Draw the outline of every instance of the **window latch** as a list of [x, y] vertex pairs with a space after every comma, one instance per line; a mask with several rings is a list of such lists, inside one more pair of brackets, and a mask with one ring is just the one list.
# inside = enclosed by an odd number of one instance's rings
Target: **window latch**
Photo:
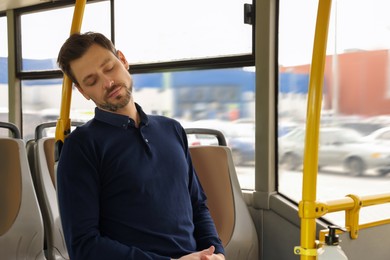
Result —
[[254, 6], [255, 5], [246, 3], [245, 5], [244, 3], [244, 23], [247, 24], [253, 25], [254, 21]]

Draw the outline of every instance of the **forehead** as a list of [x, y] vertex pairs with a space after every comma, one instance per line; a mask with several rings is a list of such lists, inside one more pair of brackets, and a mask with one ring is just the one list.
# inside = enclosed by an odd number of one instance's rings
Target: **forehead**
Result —
[[108, 61], [116, 59], [116, 56], [109, 50], [104, 48], [97, 44], [93, 44], [81, 57], [71, 62], [70, 61], [70, 66], [78, 82], [79, 82], [85, 77], [93, 73], [102, 66]]

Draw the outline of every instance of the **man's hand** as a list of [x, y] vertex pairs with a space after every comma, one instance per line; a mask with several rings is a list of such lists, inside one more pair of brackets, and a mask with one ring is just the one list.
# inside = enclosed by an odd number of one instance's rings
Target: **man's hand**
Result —
[[214, 254], [215, 248], [214, 246], [210, 246], [209, 248], [204, 250], [187, 255], [184, 256], [178, 259], [179, 260], [225, 260], [225, 258], [223, 254]]

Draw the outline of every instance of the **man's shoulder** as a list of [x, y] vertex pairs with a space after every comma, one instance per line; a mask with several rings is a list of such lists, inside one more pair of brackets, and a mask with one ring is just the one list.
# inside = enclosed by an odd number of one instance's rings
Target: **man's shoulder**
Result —
[[99, 127], [95, 119], [92, 119], [81, 125], [79, 125], [69, 134], [68, 138], [85, 138], [89, 136], [95, 132], [94, 130], [95, 130]]
[[180, 125], [180, 124], [176, 119], [161, 115], [149, 115], [149, 119], [150, 121], [154, 121], [160, 123], [167, 123], [175, 125]]

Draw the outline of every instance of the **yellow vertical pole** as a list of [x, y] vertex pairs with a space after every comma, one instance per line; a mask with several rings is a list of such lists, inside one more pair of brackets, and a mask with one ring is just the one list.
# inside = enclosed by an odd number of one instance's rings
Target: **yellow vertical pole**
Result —
[[[60, 150], [66, 136], [70, 131], [71, 124], [70, 121], [70, 110], [72, 90], [72, 83], [70, 79], [65, 75], [64, 76], [62, 88], [62, 98], [61, 103], [60, 116], [57, 122], [55, 137], [57, 144], [56, 148]], [[80, 32], [86, 3], [86, 0], [76, 0], [71, 28], [70, 35], [75, 33]], [[59, 151], [57, 150], [55, 155], [57, 156], [59, 155]]]
[[[331, 0], [319, 0], [315, 33], [312, 62], [310, 74], [308, 97], [305, 145], [303, 175], [302, 201], [300, 203], [301, 229], [301, 248], [309, 250], [315, 249], [316, 231], [316, 219], [315, 215], [316, 199], [318, 160], [318, 151], [319, 131], [324, 75], [325, 60], [331, 4]], [[315, 255], [305, 254], [301, 254], [301, 260], [317, 259]]]

